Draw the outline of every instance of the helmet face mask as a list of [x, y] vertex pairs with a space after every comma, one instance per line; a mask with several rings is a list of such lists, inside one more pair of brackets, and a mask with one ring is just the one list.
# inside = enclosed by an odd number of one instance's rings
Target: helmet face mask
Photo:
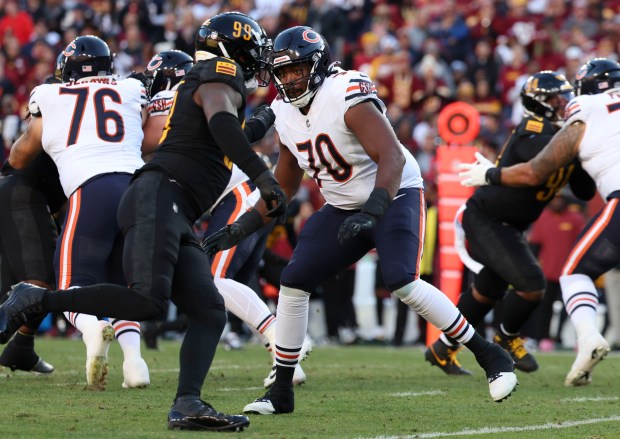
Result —
[[576, 74], [575, 86], [577, 95], [589, 95], [601, 93], [620, 86], [620, 64], [614, 61], [604, 58], [595, 58], [580, 67]]
[[184, 76], [193, 66], [193, 58], [184, 52], [179, 50], [170, 50], [157, 53], [149, 62], [145, 72], [147, 76], [151, 78], [151, 82], [149, 88], [149, 95], [153, 96], [159, 92], [165, 90], [170, 90], [179, 83]]
[[530, 76], [522, 88], [521, 95], [522, 103], [526, 114], [545, 118], [551, 121], [555, 125], [560, 127], [563, 123], [564, 109], [566, 105], [574, 96], [574, 89], [564, 75], [554, 71], [542, 71]]
[[[270, 54], [270, 69], [278, 92], [284, 101], [297, 107], [302, 108], [308, 105], [329, 73], [329, 68], [331, 61], [328, 45], [322, 36], [311, 28], [304, 26], [297, 26], [281, 32], [274, 41], [273, 48]], [[283, 82], [284, 77], [283, 72], [293, 72], [294, 79]]]
[[104, 76], [112, 74], [113, 64], [113, 57], [107, 44], [101, 38], [91, 35], [78, 37], [69, 43], [57, 60], [57, 69], [61, 74], [61, 78], [63, 82], [74, 81], [81, 78], [93, 76]]
[[237, 12], [227, 12], [215, 16], [203, 23], [198, 31], [195, 43], [196, 57], [197, 61], [215, 56], [220, 56], [232, 59], [242, 67], [244, 76], [246, 82], [258, 78], [258, 86], [266, 86], [269, 82], [269, 76], [266, 71], [267, 67], [265, 60], [266, 53], [271, 44], [264, 30], [256, 21], [244, 14]]

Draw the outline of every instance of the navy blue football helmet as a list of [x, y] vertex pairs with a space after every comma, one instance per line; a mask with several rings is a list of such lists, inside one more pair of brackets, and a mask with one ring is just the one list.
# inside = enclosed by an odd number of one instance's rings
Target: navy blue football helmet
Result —
[[[270, 58], [270, 69], [278, 92], [284, 101], [300, 108], [306, 106], [314, 96], [329, 73], [331, 62], [329, 47], [325, 39], [312, 28], [304, 26], [297, 26], [283, 31], [275, 38]], [[278, 76], [278, 70], [282, 67], [297, 63], [306, 63], [310, 65], [310, 72], [308, 76], [297, 80], [292, 83], [282, 83]], [[293, 98], [287, 95], [286, 89], [293, 87], [302, 81], [306, 82], [305, 92], [299, 96]]]
[[145, 73], [150, 79], [149, 96], [153, 96], [157, 93], [164, 90], [169, 90], [179, 83], [184, 76], [194, 65], [192, 57], [183, 51], [177, 50], [170, 50], [160, 52], [153, 56], [147, 65]]
[[113, 64], [113, 57], [107, 44], [97, 36], [89, 35], [78, 37], [68, 44], [59, 58], [57, 62], [57, 68], [61, 73], [61, 78], [63, 82], [74, 81], [81, 78], [91, 76], [103, 76], [112, 74]]
[[553, 71], [547, 70], [536, 73], [528, 78], [521, 91], [521, 99], [526, 114], [532, 114], [549, 119], [552, 123], [561, 124], [563, 121], [563, 116], [558, 114], [574, 96], [574, 88], [563, 74]]
[[595, 58], [580, 67], [575, 77], [575, 87], [577, 95], [588, 95], [597, 94], [613, 88], [620, 87], [620, 65], [618, 62], [604, 58]]

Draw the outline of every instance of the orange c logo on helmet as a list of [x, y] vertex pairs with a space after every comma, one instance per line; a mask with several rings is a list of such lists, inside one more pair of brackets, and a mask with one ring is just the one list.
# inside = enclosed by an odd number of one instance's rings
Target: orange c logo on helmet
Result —
[[302, 35], [303, 40], [310, 43], [316, 43], [320, 41], [321, 41], [320, 37], [315, 31], [309, 30], [305, 30]]
[[576, 73], [575, 78], [576, 80], [580, 80], [584, 78], [588, 71], [588, 67], [584, 66]]
[[159, 56], [154, 56], [151, 60], [147, 66], [147, 70], [152, 71], [156, 70], [163, 62], [163, 59]]
[[64, 55], [64, 56], [68, 57], [72, 55], [76, 50], [77, 48], [75, 44], [75, 42], [71, 42], [65, 49], [63, 53]]

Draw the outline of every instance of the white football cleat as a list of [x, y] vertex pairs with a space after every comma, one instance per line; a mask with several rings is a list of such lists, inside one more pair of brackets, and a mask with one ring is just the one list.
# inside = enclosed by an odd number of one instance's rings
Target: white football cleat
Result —
[[114, 330], [111, 324], [106, 321], [99, 321], [99, 326], [83, 334], [82, 338], [87, 347], [86, 374], [88, 387], [99, 390], [105, 390], [107, 385], [108, 363], [107, 357], [110, 344], [114, 339]]
[[[299, 362], [303, 361], [309, 356], [312, 351], [313, 347], [313, 343], [310, 337], [306, 336], [300, 351]], [[299, 363], [298, 363], [295, 368], [293, 379], [293, 385], [300, 385], [306, 382], [306, 375]], [[268, 388], [275, 382], [276, 372], [276, 363], [275, 360], [268, 375], [264, 380], [264, 387]]]
[[488, 378], [490, 395], [495, 402], [501, 402], [505, 399], [507, 399], [516, 388], [518, 381], [515, 372], [500, 372], [493, 376]]
[[609, 344], [601, 334], [597, 332], [592, 332], [578, 338], [577, 343], [577, 356], [565, 380], [565, 386], [579, 386], [588, 385], [592, 379], [591, 374], [594, 367], [607, 356], [610, 351]]
[[122, 384], [122, 388], [146, 388], [150, 383], [150, 379], [148, 367], [144, 359], [142, 358], [133, 358], [124, 360], [123, 365], [123, 372], [124, 380]]

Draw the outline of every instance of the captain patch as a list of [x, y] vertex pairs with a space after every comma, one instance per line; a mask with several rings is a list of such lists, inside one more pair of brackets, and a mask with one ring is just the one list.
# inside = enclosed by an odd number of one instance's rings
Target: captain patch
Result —
[[217, 61], [216, 66], [216, 73], [220, 73], [229, 75], [234, 76], [236, 76], [236, 65], [232, 63], [223, 61]]

